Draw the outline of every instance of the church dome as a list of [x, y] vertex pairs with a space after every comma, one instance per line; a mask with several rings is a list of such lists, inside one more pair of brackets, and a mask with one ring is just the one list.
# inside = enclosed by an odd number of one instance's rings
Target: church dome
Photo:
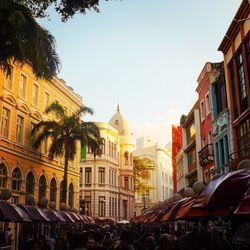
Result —
[[109, 123], [112, 126], [117, 129], [120, 135], [125, 136], [131, 136], [132, 134], [127, 119], [120, 111], [119, 104], [117, 107], [117, 111], [110, 120]]

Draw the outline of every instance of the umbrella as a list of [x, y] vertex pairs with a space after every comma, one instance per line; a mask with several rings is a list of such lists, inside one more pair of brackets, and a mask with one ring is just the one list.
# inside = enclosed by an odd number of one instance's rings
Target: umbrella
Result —
[[221, 176], [207, 184], [202, 191], [198, 196], [195, 201], [193, 205], [194, 208], [205, 208], [207, 207], [211, 209], [229, 209], [230, 207], [234, 208], [234, 209], [238, 207], [241, 200], [246, 192], [250, 186], [250, 169], [240, 169], [242, 170], [237, 170], [226, 174]]
[[65, 211], [58, 211], [58, 212], [66, 222], [73, 223], [77, 222], [76, 221], [71, 214]]
[[117, 222], [117, 224], [129, 224], [129, 221], [125, 220], [120, 220], [122, 221]]
[[16, 205], [15, 204], [11, 204], [5, 201], [0, 201], [0, 221], [9, 221], [20, 222], [31, 222], [31, 220], [27, 213], [22, 209]]

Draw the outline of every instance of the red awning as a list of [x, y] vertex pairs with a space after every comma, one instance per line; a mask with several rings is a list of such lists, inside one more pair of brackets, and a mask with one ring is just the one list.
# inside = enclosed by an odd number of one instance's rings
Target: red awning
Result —
[[246, 192], [250, 186], [250, 169], [242, 169], [240, 170], [234, 171], [227, 174], [221, 176], [207, 184], [202, 191], [198, 196], [195, 201], [193, 205], [194, 208], [204, 208], [208, 207], [210, 209], [228, 209], [231, 207], [235, 209], [239, 206], [241, 200]]

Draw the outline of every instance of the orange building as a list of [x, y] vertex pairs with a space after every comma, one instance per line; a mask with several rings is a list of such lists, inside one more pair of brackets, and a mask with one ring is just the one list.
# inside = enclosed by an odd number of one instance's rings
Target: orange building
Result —
[[176, 193], [177, 191], [177, 177], [176, 160], [177, 162], [176, 157], [178, 153], [182, 147], [182, 126], [174, 125], [172, 125], [172, 159], [173, 177], [173, 192]]
[[[82, 99], [78, 94], [74, 93], [72, 88], [66, 85], [63, 80], [56, 78], [49, 82], [42, 79], [37, 79], [34, 75], [31, 67], [26, 64], [22, 66], [14, 64], [12, 70], [12, 74], [8, 78], [1, 70], [0, 75], [0, 177], [0, 190], [7, 188], [12, 190], [12, 203], [25, 203], [25, 195], [31, 192], [34, 196], [37, 203], [42, 196], [46, 196], [50, 202], [54, 202], [59, 209], [61, 184], [63, 177], [64, 160], [56, 157], [52, 162], [48, 158], [48, 142], [45, 142], [38, 151], [33, 149], [32, 143], [31, 130], [36, 123], [49, 118], [44, 112], [45, 108], [52, 102], [57, 101], [64, 106], [69, 114], [78, 109], [82, 104]], [[68, 206], [78, 208], [78, 190], [79, 176], [78, 172], [79, 152], [74, 161], [70, 163], [68, 178], [69, 189], [68, 202]]]

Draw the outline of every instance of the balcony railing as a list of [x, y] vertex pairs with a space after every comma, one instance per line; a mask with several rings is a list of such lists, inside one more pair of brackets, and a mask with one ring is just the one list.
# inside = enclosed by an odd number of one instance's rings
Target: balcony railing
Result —
[[250, 148], [246, 148], [244, 149], [243, 149], [239, 151], [234, 152], [229, 155], [229, 164], [228, 162], [229, 170], [232, 171], [233, 171], [237, 169], [239, 164], [242, 160], [250, 159]]
[[199, 156], [199, 161], [201, 165], [202, 166], [203, 166], [209, 162], [214, 160], [214, 153], [213, 144], [208, 144], [204, 147], [198, 152]]

